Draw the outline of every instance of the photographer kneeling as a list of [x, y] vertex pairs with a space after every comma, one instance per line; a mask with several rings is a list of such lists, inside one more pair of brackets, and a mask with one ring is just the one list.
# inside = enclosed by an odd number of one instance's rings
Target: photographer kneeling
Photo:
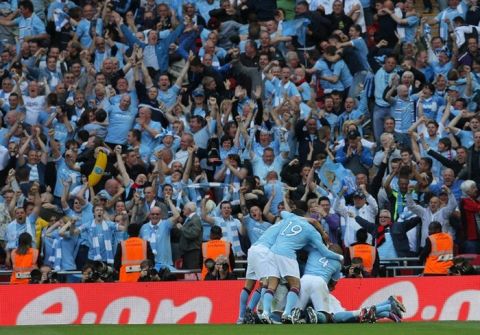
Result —
[[237, 280], [236, 276], [231, 272], [229, 270], [228, 259], [224, 255], [220, 255], [214, 261], [210, 258], [205, 261], [205, 265], [208, 270], [208, 272], [205, 277], [205, 280]]
[[362, 258], [358, 257], [354, 257], [351, 261], [351, 265], [344, 268], [344, 275], [348, 278], [365, 278], [370, 277], [369, 273], [368, 272], [364, 270], [364, 267]]

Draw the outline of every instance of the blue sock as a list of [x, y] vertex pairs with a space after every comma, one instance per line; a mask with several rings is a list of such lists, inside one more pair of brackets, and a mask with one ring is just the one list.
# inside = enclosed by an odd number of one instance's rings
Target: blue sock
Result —
[[250, 300], [248, 304], [248, 308], [253, 311], [257, 305], [261, 297], [261, 294], [260, 289], [258, 289], [254, 291]]
[[272, 305], [273, 297], [274, 292], [272, 290], [268, 289], [267, 289], [263, 297], [263, 313], [267, 315], [270, 315], [271, 313], [271, 309]]
[[388, 311], [384, 311], [378, 312], [377, 310], [376, 315], [376, 317], [379, 319], [384, 318], [388, 318], [390, 314], [390, 312]]
[[291, 288], [288, 293], [287, 295], [287, 299], [285, 309], [283, 314], [286, 315], [290, 315], [292, 310], [296, 304], [298, 300], [298, 298], [299, 290], [296, 288]]
[[376, 305], [376, 314], [377, 316], [381, 314], [379, 313], [386, 313], [387, 317], [389, 313], [391, 310], [391, 306], [389, 302], [388, 304], [384, 304]]
[[333, 316], [334, 323], [353, 323], [358, 322], [358, 317], [356, 316], [351, 312], [337, 312], [339, 313], [335, 313]]
[[245, 314], [245, 311], [249, 295], [250, 295], [250, 291], [248, 289], [244, 288], [243, 288], [240, 295], [239, 317], [239, 319], [243, 319]]

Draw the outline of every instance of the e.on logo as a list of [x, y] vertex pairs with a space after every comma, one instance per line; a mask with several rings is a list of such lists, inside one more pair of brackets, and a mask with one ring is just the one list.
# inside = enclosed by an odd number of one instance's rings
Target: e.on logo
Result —
[[[143, 297], [133, 296], [124, 296], [114, 300], [106, 306], [100, 319], [95, 311], [87, 311], [81, 316], [79, 303], [77, 295], [72, 288], [65, 287], [55, 289], [39, 296], [24, 306], [18, 315], [16, 322], [17, 325], [27, 325], [68, 324], [76, 323], [87, 324], [97, 323], [110, 324], [118, 324], [122, 315], [125, 311], [129, 311], [127, 324], [146, 324], [152, 310], [151, 302], [147, 299]], [[207, 297], [196, 297], [176, 307], [171, 299], [164, 299], [160, 301], [153, 319], [153, 323], [176, 323], [186, 316], [192, 313], [196, 315], [194, 323], [208, 323], [212, 312], [212, 301]], [[58, 312], [50, 313], [47, 311], [55, 306], [61, 306]], [[88, 306], [82, 306], [82, 309], [88, 309]], [[98, 309], [98, 306], [92, 306], [92, 309]]]
[[[405, 306], [407, 311], [404, 315], [404, 319], [421, 320], [425, 321], [432, 320], [480, 320], [480, 290], [461, 290], [453, 293], [445, 298], [441, 298], [433, 294], [429, 294], [424, 290], [420, 298], [416, 287], [411, 281], [402, 281], [383, 287], [369, 296], [360, 306], [369, 306], [386, 300], [390, 295], [394, 295], [400, 298]], [[421, 307], [420, 303], [425, 304]]]

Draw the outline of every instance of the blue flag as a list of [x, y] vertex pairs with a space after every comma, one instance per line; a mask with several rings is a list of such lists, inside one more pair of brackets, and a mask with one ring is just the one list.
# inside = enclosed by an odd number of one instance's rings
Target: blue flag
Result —
[[282, 22], [282, 34], [285, 36], [296, 36], [297, 40], [300, 45], [305, 46], [306, 40], [307, 27], [310, 23], [310, 20], [306, 18], [299, 19], [286, 21]]
[[60, 32], [63, 27], [69, 22], [70, 17], [61, 9], [55, 9], [54, 13], [53, 13], [55, 28], [57, 32]]
[[337, 194], [341, 191], [344, 186], [348, 186], [347, 194], [350, 194], [354, 192], [356, 188], [355, 177], [351, 171], [347, 169], [340, 163], [335, 163], [328, 157], [319, 170], [316, 171], [321, 181], [332, 193]]

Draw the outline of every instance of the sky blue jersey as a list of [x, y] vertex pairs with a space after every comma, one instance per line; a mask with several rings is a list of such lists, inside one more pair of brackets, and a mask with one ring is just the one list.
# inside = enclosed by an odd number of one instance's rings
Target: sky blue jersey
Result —
[[309, 253], [307, 261], [305, 268], [304, 274], [318, 276], [322, 277], [327, 284], [331, 279], [337, 281], [341, 278], [341, 263], [337, 260], [326, 258], [323, 254], [313, 248]]

